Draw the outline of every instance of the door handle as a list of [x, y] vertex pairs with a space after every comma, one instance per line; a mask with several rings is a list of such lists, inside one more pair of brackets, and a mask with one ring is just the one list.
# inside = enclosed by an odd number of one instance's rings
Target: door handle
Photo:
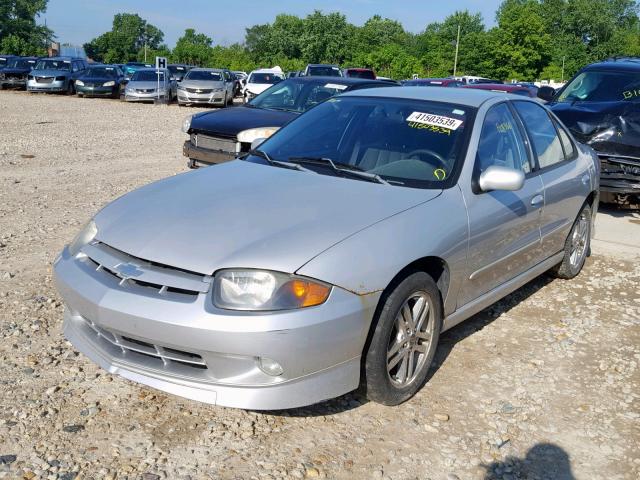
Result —
[[531, 200], [531, 206], [535, 207], [536, 208], [542, 206], [543, 202], [544, 204], [544, 199], [543, 195], [539, 194], [536, 194]]

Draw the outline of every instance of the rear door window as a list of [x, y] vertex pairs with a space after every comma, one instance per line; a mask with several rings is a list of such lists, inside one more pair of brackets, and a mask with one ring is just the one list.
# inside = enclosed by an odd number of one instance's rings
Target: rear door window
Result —
[[532, 102], [517, 101], [513, 103], [518, 113], [522, 119], [527, 130], [532, 143], [541, 169], [555, 165], [565, 160], [564, 152], [555, 126], [546, 110], [542, 107]]

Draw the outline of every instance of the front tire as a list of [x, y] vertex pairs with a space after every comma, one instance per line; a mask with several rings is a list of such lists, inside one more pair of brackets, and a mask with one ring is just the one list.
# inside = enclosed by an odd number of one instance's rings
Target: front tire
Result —
[[557, 278], [566, 279], [571, 279], [577, 276], [581, 271], [590, 252], [591, 226], [592, 213], [590, 205], [585, 205], [579, 214], [573, 225], [565, 242], [564, 255], [561, 263], [551, 270], [551, 274]]
[[372, 401], [386, 405], [397, 405], [409, 399], [424, 385], [436, 351], [442, 324], [442, 304], [439, 291], [432, 277], [424, 272], [414, 272], [390, 287], [387, 295], [382, 298], [382, 304], [375, 321], [375, 326], [365, 358], [364, 370], [366, 395]]
[[72, 81], [69, 81], [68, 86], [66, 91], [66, 95], [70, 96], [74, 95], [75, 91], [74, 86]]

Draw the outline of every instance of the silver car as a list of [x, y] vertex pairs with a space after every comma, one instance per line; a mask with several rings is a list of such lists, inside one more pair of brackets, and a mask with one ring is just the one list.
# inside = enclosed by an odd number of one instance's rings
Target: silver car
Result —
[[102, 209], [64, 250], [54, 263], [55, 280], [66, 305], [64, 334], [75, 347], [108, 371], [173, 394], [219, 405], [252, 409], [281, 409], [310, 404], [341, 395], [364, 384], [367, 398], [390, 406], [412, 397], [426, 381], [440, 334], [545, 272], [567, 279], [579, 274], [589, 253], [592, 226], [598, 203], [598, 161], [592, 150], [577, 143], [557, 119], [535, 100], [476, 90], [392, 87], [349, 92], [324, 102], [288, 124], [242, 159], [168, 178], [129, 193]]
[[218, 105], [223, 107], [233, 102], [235, 82], [228, 70], [218, 69], [194, 68], [189, 71], [177, 87], [177, 96], [179, 105], [202, 104]]
[[153, 102], [157, 100], [168, 102], [170, 103], [176, 96], [176, 81], [171, 79], [172, 75], [168, 69], [143, 68], [137, 70], [126, 85], [124, 99], [129, 102]]

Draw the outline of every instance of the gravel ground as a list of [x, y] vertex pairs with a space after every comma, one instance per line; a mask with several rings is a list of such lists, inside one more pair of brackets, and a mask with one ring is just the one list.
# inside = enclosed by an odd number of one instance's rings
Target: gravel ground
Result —
[[639, 479], [640, 475], [640, 264], [595, 251], [582, 275], [572, 281], [538, 279], [444, 335], [431, 380], [414, 399], [394, 409], [367, 402], [357, 392], [316, 406], [283, 412], [260, 413], [214, 407], [167, 395], [105, 373], [79, 354], [61, 337], [62, 306], [51, 280], [51, 263], [59, 250], [100, 206], [137, 186], [185, 170], [180, 127], [183, 116], [200, 110], [169, 106], [129, 105], [114, 101], [45, 96], [2, 91], [0, 99], [0, 479], [276, 479], [285, 478], [462, 480], [467, 479]]

